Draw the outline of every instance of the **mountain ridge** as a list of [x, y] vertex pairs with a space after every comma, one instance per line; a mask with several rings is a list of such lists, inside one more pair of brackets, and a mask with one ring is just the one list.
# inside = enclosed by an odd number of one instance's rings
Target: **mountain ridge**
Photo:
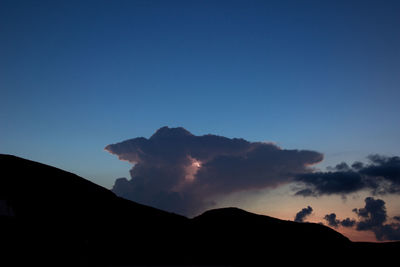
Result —
[[[0, 213], [0, 224], [4, 232], [0, 247], [10, 265], [22, 265], [25, 260], [42, 265], [94, 266], [177, 265], [238, 265], [249, 266], [265, 263], [265, 253], [274, 259], [281, 258], [294, 264], [296, 259], [311, 252], [316, 255], [329, 256], [333, 250], [343, 256], [336, 259], [352, 256], [355, 261], [360, 261], [359, 255], [368, 252], [379, 251], [379, 256], [388, 259], [395, 254], [391, 250], [399, 250], [400, 242], [383, 245], [364, 243], [355, 243], [329, 227], [312, 223], [298, 223], [252, 213], [233, 207], [210, 210], [191, 219], [117, 197], [109, 190], [76, 175], [47, 165], [9, 155], [0, 155], [0, 200], [6, 208], [11, 211]], [[288, 252], [292, 257], [286, 258]]]

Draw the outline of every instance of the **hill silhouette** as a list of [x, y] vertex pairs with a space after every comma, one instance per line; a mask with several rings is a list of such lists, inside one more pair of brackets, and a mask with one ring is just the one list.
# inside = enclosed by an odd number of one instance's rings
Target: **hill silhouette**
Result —
[[1, 261], [10, 265], [94, 266], [191, 265], [213, 265], [235, 266], [267, 265], [273, 262], [314, 265], [312, 260], [322, 256], [330, 262], [351, 261], [358, 263], [364, 261], [367, 254], [369, 262], [375, 260], [381, 262], [394, 259], [395, 251], [399, 251], [400, 243], [396, 242], [380, 244], [370, 243], [354, 243], [339, 233], [323, 225], [310, 223], [298, 223], [250, 213], [236, 208], [227, 208], [211, 210], [191, 219], [123, 199], [106, 189], [71, 173], [39, 163], [8, 155], [0, 155], [0, 226], [3, 232], [0, 241]]

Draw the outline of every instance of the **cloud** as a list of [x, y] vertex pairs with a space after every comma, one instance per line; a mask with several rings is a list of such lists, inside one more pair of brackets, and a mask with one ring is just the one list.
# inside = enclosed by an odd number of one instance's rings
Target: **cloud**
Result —
[[364, 165], [362, 162], [357, 161], [355, 162], [350, 166], [354, 169], [357, 170], [358, 170], [362, 169]]
[[[385, 224], [388, 218], [384, 201], [380, 199], [375, 199], [372, 197], [367, 197], [365, 200], [365, 207], [358, 209], [353, 210], [358, 216], [360, 220], [356, 223], [356, 229], [359, 231], [372, 231], [375, 235], [377, 239], [381, 241], [386, 240], [400, 240], [400, 223]], [[394, 219], [395, 219], [399, 216], [395, 216]]]
[[356, 223], [357, 222], [353, 219], [347, 218], [341, 221], [340, 222], [341, 226], [346, 227], [353, 227]]
[[229, 138], [209, 134], [201, 136], [195, 136], [183, 128], [173, 128], [163, 127], [158, 130], [149, 138], [139, 137], [106, 146], [105, 150], [117, 156], [122, 160], [128, 161], [134, 164], [130, 172], [131, 179], [121, 178], [116, 180], [113, 190], [116, 194], [131, 200], [166, 210], [186, 215], [194, 215], [212, 205], [216, 197], [235, 192], [255, 189], [272, 188], [292, 181], [297, 174], [311, 172], [309, 166], [322, 161], [323, 155], [317, 152], [304, 150], [289, 150], [283, 149], [271, 143], [255, 142], [250, 142], [243, 139]]
[[390, 223], [385, 223], [388, 221], [388, 217], [384, 200], [379, 199], [375, 199], [372, 197], [368, 197], [364, 200], [366, 205], [362, 208], [356, 209], [358, 208], [353, 209], [353, 212], [356, 213], [359, 219], [358, 221], [348, 218], [342, 220], [338, 220], [335, 213], [327, 214], [324, 218], [327, 222], [329, 226], [336, 228], [340, 226], [347, 227], [354, 227], [358, 231], [372, 231], [375, 235], [376, 239], [380, 241], [393, 240], [400, 240], [400, 216], [395, 216], [391, 219], [396, 222]]
[[352, 210], [360, 217], [361, 221], [357, 225], [357, 230], [368, 230], [382, 225], [387, 219], [387, 215], [384, 201], [380, 199], [375, 200], [375, 199], [371, 197], [367, 197], [365, 200], [365, 207], [363, 208]]
[[339, 226], [340, 221], [336, 219], [336, 214], [334, 213], [330, 213], [332, 214], [328, 214], [324, 216], [324, 218], [328, 223], [328, 225], [336, 228]]
[[337, 228], [340, 226], [347, 227], [352, 227], [355, 225], [356, 221], [352, 219], [348, 218], [344, 219], [345, 220], [340, 220], [336, 218], [336, 214], [335, 213], [331, 213], [324, 216], [324, 218], [328, 223], [328, 225], [332, 227]]
[[311, 196], [332, 195], [333, 194], [345, 195], [366, 189], [371, 191], [374, 195], [383, 194], [400, 194], [400, 157], [388, 157], [377, 155], [368, 155], [369, 164], [364, 164], [360, 162], [355, 162], [350, 166], [343, 162], [333, 167], [328, 168], [328, 172], [321, 172], [305, 173], [297, 175], [295, 179], [301, 186], [295, 194], [306, 197]]
[[400, 157], [395, 156], [393, 157], [386, 157], [379, 155], [371, 155], [367, 158], [373, 163], [360, 169], [359, 173], [368, 177], [375, 177], [376, 179], [373, 185], [376, 183], [375, 193], [383, 194], [390, 193], [400, 193]]
[[361, 175], [356, 172], [350, 171], [343, 172], [339, 171], [337, 172], [322, 172], [299, 174], [296, 178], [296, 180], [303, 183], [307, 187], [297, 192], [296, 191], [296, 195], [309, 196], [313, 196], [337, 194], [346, 194], [355, 192], [365, 188], [365, 185], [361, 176]]
[[302, 210], [297, 213], [294, 219], [295, 222], [304, 222], [304, 219], [311, 214], [313, 210], [311, 206], [306, 207], [308, 208], [303, 208]]
[[348, 163], [342, 162], [338, 164], [334, 167], [332, 167], [328, 166], [327, 169], [333, 171], [349, 171], [350, 169], [350, 167], [346, 164]]

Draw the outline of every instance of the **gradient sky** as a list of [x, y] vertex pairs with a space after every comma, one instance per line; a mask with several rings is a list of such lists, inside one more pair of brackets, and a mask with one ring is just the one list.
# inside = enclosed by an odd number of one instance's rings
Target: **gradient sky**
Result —
[[[288, 149], [310, 149], [323, 153], [326, 159], [316, 167], [323, 168], [344, 161], [365, 160], [366, 155], [378, 153], [389, 156], [400, 155], [400, 115], [400, 1], [392, 1], [180, 1], [38, 1], [0, 0], [0, 152], [12, 154], [66, 169], [111, 189], [116, 177], [127, 176], [131, 164], [119, 160], [103, 150], [106, 145], [139, 136], [149, 137], [161, 126], [182, 126], [198, 136], [209, 133], [230, 137], [240, 137], [250, 141], [269, 141]], [[318, 200], [298, 198], [294, 201], [280, 190], [273, 193], [239, 197], [240, 205], [254, 211], [289, 219], [301, 208], [311, 205], [320, 218], [331, 205], [337, 205], [335, 211], [343, 217], [355, 207], [362, 207], [364, 198], [360, 196], [345, 200], [324, 197]], [[394, 210], [400, 213], [400, 207], [388, 206], [388, 213]]]

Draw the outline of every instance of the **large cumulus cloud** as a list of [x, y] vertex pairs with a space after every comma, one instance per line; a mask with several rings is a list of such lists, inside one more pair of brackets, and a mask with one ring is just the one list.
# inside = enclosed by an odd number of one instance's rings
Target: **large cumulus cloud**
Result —
[[302, 188], [296, 192], [296, 195], [309, 196], [315, 196], [337, 194], [344, 195], [362, 190], [370, 190], [374, 195], [381, 194], [400, 194], [400, 157], [388, 157], [377, 155], [370, 155], [368, 158], [369, 161], [366, 165], [360, 162], [356, 162], [349, 166], [344, 162], [339, 164], [333, 168], [329, 168], [327, 172], [319, 172], [298, 174], [295, 180], [301, 184]]
[[256, 142], [250, 142], [243, 139], [229, 138], [213, 135], [195, 136], [183, 128], [172, 128], [164, 127], [155, 132], [149, 139], [140, 137], [109, 145], [105, 149], [109, 152], [116, 155], [122, 160], [130, 161], [134, 165], [130, 172], [131, 179], [121, 178], [116, 180], [113, 191], [117, 194], [128, 199], [163, 209], [187, 215], [193, 215], [212, 204], [214, 199], [218, 196], [244, 190], [267, 188], [272, 188], [291, 181], [293, 177], [300, 173], [307, 173], [311, 171], [309, 166], [322, 161], [323, 155], [317, 152], [302, 150], [287, 150], [270, 143]]

